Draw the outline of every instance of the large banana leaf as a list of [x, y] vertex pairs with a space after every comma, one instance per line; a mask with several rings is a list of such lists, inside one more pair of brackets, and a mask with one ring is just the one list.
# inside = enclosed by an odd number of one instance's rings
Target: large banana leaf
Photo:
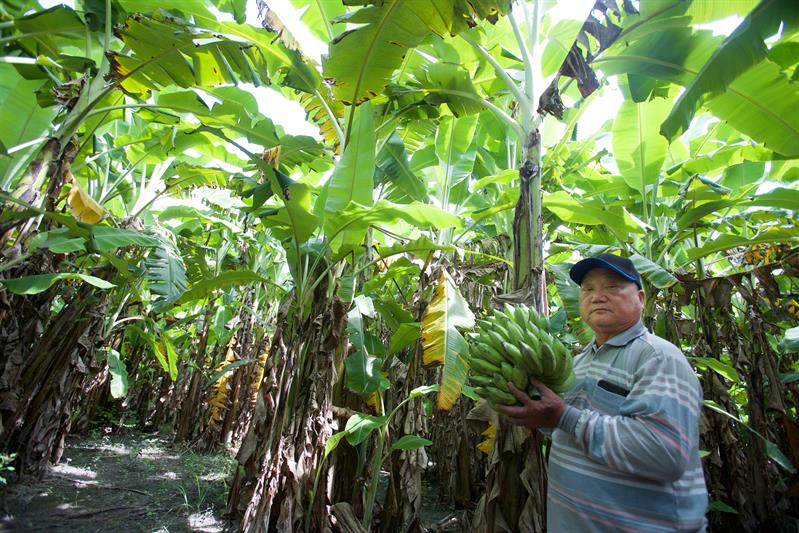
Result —
[[249, 270], [235, 270], [223, 272], [214, 278], [205, 279], [194, 284], [184, 293], [178, 301], [180, 305], [215, 295], [216, 290], [248, 285], [255, 283], [270, 283], [271, 281], [256, 273]]
[[474, 316], [452, 279], [446, 271], [442, 270], [434, 296], [426, 310], [422, 322], [423, 361], [425, 366], [442, 365], [440, 387], [436, 406], [442, 410], [450, 410], [457, 400], [467, 377], [468, 365], [467, 360], [469, 348], [465, 339], [458, 329], [468, 329], [474, 326]]
[[356, 202], [362, 205], [368, 206], [372, 204], [374, 183], [373, 178], [375, 166], [375, 133], [371, 105], [365, 104], [355, 110], [354, 128], [350, 138], [336, 167], [325, 187], [324, 198], [324, 212], [329, 213], [335, 213], [342, 210], [351, 202]]
[[46, 134], [56, 113], [56, 109], [52, 108], [43, 109], [38, 105], [34, 91], [41, 85], [40, 81], [23, 79], [12, 66], [0, 63], [0, 125], [0, 155], [0, 189], [9, 189], [11, 178], [18, 173], [18, 169], [26, 160], [32, 149], [18, 151], [9, 157], [5, 157], [6, 150], [40, 137]]
[[[735, 207], [742, 209], [750, 207], [768, 207], [799, 212], [799, 191], [785, 188], [777, 188], [767, 193], [751, 197], [744, 197], [711, 201], [696, 205], [690, 204], [685, 207], [690, 207], [676, 220], [676, 225], [679, 230], [688, 228], [705, 217]], [[714, 215], [713, 219], [718, 219], [718, 215]]]
[[[764, 143], [768, 148], [791, 157], [799, 152], [798, 124], [796, 119], [799, 102], [796, 84], [791, 82], [781, 71], [778, 65], [767, 60], [763, 60], [736, 78], [722, 94], [707, 101], [706, 106], [712, 113], [756, 141]], [[627, 44], [634, 35], [629, 35], [612, 50], [593, 62], [607, 74], [634, 74], [688, 86], [721, 43], [722, 39], [705, 30], [693, 32], [688, 25], [689, 17], [665, 18], [661, 23], [668, 24], [662, 31], [647, 33]]]
[[345, 359], [346, 379], [347, 388], [358, 394], [367, 396], [379, 390], [386, 390], [389, 386], [388, 380], [382, 375], [382, 359], [375, 357], [369, 348], [368, 338], [370, 334], [365, 330], [362, 311], [356, 304], [348, 313], [347, 331], [349, 340], [356, 350]]
[[124, 361], [122, 360], [118, 351], [110, 347], [107, 347], [107, 357], [108, 369], [111, 376], [110, 391], [112, 397], [116, 399], [122, 398], [127, 394], [129, 383], [129, 378]]
[[270, 76], [265, 56], [260, 48], [234, 41], [208, 31], [199, 31], [174, 20], [161, 20], [136, 15], [128, 18], [123, 26], [117, 29], [117, 35], [132, 53], [124, 54], [113, 52], [109, 53], [112, 76], [118, 79], [122, 89], [131, 94], [143, 96], [152, 90], [173, 85], [185, 88], [197, 86], [212, 86], [230, 83], [247, 82], [257, 85], [269, 84]]
[[364, 229], [374, 224], [389, 225], [401, 220], [421, 229], [428, 229], [459, 228], [463, 227], [463, 222], [460, 218], [445, 211], [433, 205], [416, 202], [408, 204], [396, 204], [381, 199], [372, 207], [362, 206], [356, 203], [352, 203], [341, 212], [329, 215], [327, 220], [331, 228], [335, 228], [334, 234], [339, 231], [351, 229]]
[[156, 302], [155, 309], [160, 310], [177, 301], [185, 293], [187, 284], [185, 267], [178, 251], [172, 246], [163, 244], [155, 249], [155, 254], [150, 256], [145, 262], [145, 269], [151, 292], [161, 297]]
[[320, 220], [311, 210], [311, 195], [310, 188], [305, 183], [295, 183], [284, 189], [277, 184], [277, 178], [273, 178], [271, 185], [274, 192], [283, 200], [284, 204], [282, 208], [261, 212], [261, 217], [264, 225], [272, 229], [275, 235], [282, 239], [290, 239], [299, 244], [307, 242], [319, 226]]
[[390, 80], [393, 73], [401, 64], [408, 50], [417, 46], [432, 32], [441, 36], [458, 34], [473, 25], [476, 19], [494, 18], [509, 11], [510, 0], [432, 0], [428, 1], [410, 0], [385, 0], [338, 18], [334, 22], [360, 24], [358, 28], [341, 34], [330, 44], [330, 54], [323, 59], [324, 74], [334, 80], [334, 94], [346, 104], [359, 104], [381, 93]]
[[782, 73], [778, 65], [768, 60], [764, 60], [745, 72], [729, 85], [727, 91], [708, 102], [707, 106], [711, 112], [741, 132], [755, 140], [763, 143], [767, 148], [786, 156], [794, 157], [799, 156], [799, 84], [791, 81]]
[[582, 224], [591, 226], [604, 225], [618, 238], [622, 241], [626, 240], [626, 236], [631, 232], [642, 233], [643, 229], [630, 218], [626, 211], [611, 210], [598, 199], [578, 201], [565, 191], [559, 191], [544, 195], [543, 203], [544, 207], [555, 214], [564, 221], [576, 224]]
[[[74, 10], [64, 5], [58, 5], [51, 8], [21, 17], [13, 21], [13, 28], [17, 31], [7, 40], [15, 40], [19, 42], [29, 55], [47, 57], [57, 61], [63, 53], [62, 44], [82, 44], [78, 40], [86, 37], [86, 26]], [[45, 78], [46, 74], [43, 69], [40, 77]], [[33, 71], [25, 70], [33, 75]]]
[[98, 277], [77, 273], [54, 273], [52, 274], [40, 274], [18, 278], [4, 279], [0, 279], [0, 284], [13, 293], [23, 295], [29, 295], [41, 293], [49, 288], [58, 281], [63, 280], [79, 280], [102, 289], [109, 289], [116, 286]]
[[290, 0], [296, 9], [303, 8], [301, 19], [306, 25], [311, 33], [322, 42], [329, 42], [341, 32], [342, 28], [331, 23], [332, 20], [345, 14], [345, 5], [339, 0]]
[[447, 210], [451, 204], [460, 204], [469, 193], [468, 180], [473, 171], [477, 148], [475, 142], [475, 134], [478, 115], [471, 115], [459, 118], [447, 117], [442, 118], [435, 141], [436, 154], [438, 158], [438, 168], [442, 174], [442, 181], [439, 185], [441, 197], [441, 204]]
[[338, 161], [332, 175], [324, 187], [317, 205], [322, 207], [325, 219], [324, 226], [326, 233], [330, 237], [333, 250], [337, 250], [343, 246], [354, 246], [359, 244], [365, 236], [365, 229], [353, 227], [342, 233], [335, 235], [337, 227], [331, 223], [330, 216], [340, 212], [353, 202], [367, 207], [372, 205], [375, 167], [375, 135], [371, 105], [367, 103], [354, 110], [355, 117], [353, 131], [341, 157]]
[[[256, 109], [242, 103], [253, 98], [248, 92], [237, 87], [224, 87], [207, 91], [220, 102], [210, 107], [193, 91], [182, 91], [158, 94], [154, 108], [161, 112], [168, 113], [192, 114], [201, 121], [202, 127], [192, 129], [192, 133], [207, 133], [229, 142], [244, 136], [250, 142], [261, 146], [266, 149], [280, 146], [280, 164], [290, 168], [304, 166], [322, 170], [329, 166], [329, 159], [318, 142], [307, 136], [278, 135], [277, 130], [271, 120], [258, 112], [256, 102], [252, 102]], [[263, 164], [258, 153], [251, 161], [259, 166]]]
[[431, 31], [418, 13], [410, 7], [411, 2], [403, 0], [389, 0], [382, 5], [365, 7], [356, 12], [338, 18], [335, 22], [344, 22], [362, 25], [358, 29], [344, 32], [331, 43], [329, 55], [323, 58], [323, 69], [326, 76], [334, 80], [333, 90], [337, 98], [347, 104], [357, 105], [381, 93], [388, 83], [393, 72], [399, 67], [406, 52], [421, 43]]
[[[445, 104], [456, 117], [477, 113], [484, 110], [483, 98], [478, 92], [468, 71], [459, 65], [448, 63], [429, 63], [414, 71], [414, 79], [410, 82], [410, 86], [418, 88], [424, 97], [425, 102], [434, 106]], [[403, 94], [407, 90], [402, 90], [399, 94]]]
[[768, 244], [772, 244], [788, 242], [799, 242], [799, 230], [795, 229], [773, 229], [754, 236], [745, 237], [740, 235], [728, 234], [723, 234], [713, 239], [708, 241], [702, 246], [688, 249], [686, 252], [688, 260], [694, 260], [708, 255], [715, 252], [727, 250], [741, 246], [750, 246], [761, 243]]
[[401, 202], [409, 199], [424, 202], [428, 200], [426, 185], [423, 180], [414, 173], [409, 164], [409, 160], [403, 140], [394, 132], [386, 142], [377, 156], [378, 177], [381, 181], [385, 181], [393, 186], [390, 190], [386, 191], [386, 198]]
[[661, 167], [665, 159], [668, 142], [659, 132], [660, 123], [668, 113], [671, 106], [670, 100], [665, 98], [655, 98], [648, 101], [638, 103], [628, 100], [623, 103], [614, 122], [612, 140], [614, 155], [621, 175], [629, 186], [645, 195], [649, 186], [657, 182]]
[[784, 23], [782, 34], [783, 38], [799, 29], [799, 12], [794, 1], [786, 0], [762, 0], [724, 42], [717, 49], [682, 93], [662, 125], [661, 132], [670, 140], [686, 130], [697, 109], [704, 101], [725, 92], [728, 86], [740, 75], [766, 57], [768, 49], [764, 41], [776, 33]]

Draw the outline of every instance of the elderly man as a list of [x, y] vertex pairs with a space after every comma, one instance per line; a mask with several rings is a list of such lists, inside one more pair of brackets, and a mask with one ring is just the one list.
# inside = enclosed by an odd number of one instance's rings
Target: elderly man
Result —
[[534, 382], [542, 393], [541, 400], [533, 400], [522, 391], [508, 384], [522, 406], [496, 406], [514, 423], [533, 429], [553, 428], [549, 472], [547, 529], [552, 533], [640, 531], [651, 532], [682, 531], [704, 531], [706, 527], [707, 492], [698, 450], [698, 419], [702, 398], [698, 380], [679, 348], [645, 330], [641, 320], [644, 298], [640, 275], [630, 260], [613, 254], [604, 254], [578, 262], [570, 269], [570, 276], [580, 287], [580, 310], [582, 318], [596, 337], [574, 361], [576, 383], [563, 400], [540, 382]]

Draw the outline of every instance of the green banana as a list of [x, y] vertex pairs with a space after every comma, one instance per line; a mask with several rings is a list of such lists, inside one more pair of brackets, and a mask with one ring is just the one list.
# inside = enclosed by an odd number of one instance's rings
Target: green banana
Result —
[[530, 384], [530, 377], [536, 378], [558, 393], [564, 393], [574, 384], [574, 373], [570, 349], [551, 333], [551, 326], [548, 315], [529, 306], [504, 304], [503, 308], [493, 309], [477, 322], [473, 334], [469, 335], [471, 362], [471, 378], [473, 383], [479, 386], [482, 392], [477, 392], [493, 403], [517, 403], [509, 392], [508, 383], [512, 383], [521, 390], [526, 390], [531, 397], [540, 397], [539, 391]]
[[512, 381], [513, 377], [513, 366], [508, 362], [503, 362], [500, 368], [501, 373], [502, 377], [506, 383]]
[[506, 405], [514, 405], [518, 403], [517, 398], [508, 392], [505, 392], [494, 387], [484, 387], [489, 394], [489, 396], [493, 399], [498, 403]]
[[530, 335], [526, 335], [524, 340], [534, 353], [540, 356], [541, 352], [541, 345], [540, 341], [538, 337], [531, 334]]
[[509, 361], [515, 365], [521, 365], [524, 358], [519, 348], [516, 346], [507, 342], [503, 342], [502, 345], [504, 351], [507, 356]]
[[526, 325], [529, 321], [529, 315], [525, 306], [519, 305], [514, 308], [514, 319], [517, 324], [522, 327]]
[[540, 378], [543, 381], [547, 382], [551, 378], [555, 362], [555, 358], [550, 347], [546, 343], [542, 343], [541, 359], [542, 370]]
[[470, 362], [470, 366], [475, 370], [480, 373], [486, 375], [490, 375], [495, 374], [500, 372], [500, 368], [482, 359], [478, 358], [473, 358]]
[[508, 382], [501, 373], [496, 373], [498, 374], [494, 374], [492, 386], [500, 390], [510, 394], [510, 390], [507, 384]]
[[575, 380], [575, 376], [572, 370], [567, 376], [565, 380], [559, 383], [551, 385], [550, 387], [555, 393], [560, 394], [567, 392], [573, 385]]
[[527, 344], [525, 342], [521, 342], [519, 346], [522, 352], [523, 358], [523, 365], [530, 375], [535, 376], [540, 376], [541, 374], [540, 352], [536, 352]]
[[500, 353], [489, 345], [488, 345], [479, 341], [473, 345], [471, 352], [473, 357], [477, 356], [497, 366], [501, 364], [505, 359]]
[[554, 352], [553, 357], [553, 366], [551, 370], [551, 374], [550, 379], [553, 382], [559, 381], [564, 375], [566, 368], [567, 358], [562, 355], [557, 347], [560, 343], [556, 341], [556, 345], [552, 347]]
[[472, 373], [470, 376], [471, 381], [473, 381], [476, 385], [481, 386], [486, 386], [493, 385], [494, 382], [492, 378], [482, 374]]
[[513, 321], [508, 321], [506, 329], [511, 333], [513, 342], [518, 342], [523, 340], [525, 336], [522, 328]]
[[526, 372], [519, 367], [515, 365], [512, 370], [512, 377], [511, 381], [517, 388], [521, 390], [525, 390], [529, 382], [529, 378]]
[[492, 341], [489, 343], [501, 353], [501, 349], [502, 343], [504, 339], [500, 334], [493, 330], [487, 332], [487, 337]]
[[496, 318], [490, 322], [491, 326], [493, 332], [498, 334], [502, 338], [508, 338], [511, 336], [504, 325], [499, 323], [499, 322]]

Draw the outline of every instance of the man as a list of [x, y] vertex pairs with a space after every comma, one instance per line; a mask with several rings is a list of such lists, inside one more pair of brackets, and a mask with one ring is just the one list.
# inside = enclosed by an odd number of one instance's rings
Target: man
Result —
[[549, 467], [547, 526], [550, 533], [639, 531], [654, 532], [679, 531], [706, 531], [707, 492], [698, 451], [698, 419], [702, 398], [698, 380], [681, 351], [674, 345], [646, 331], [641, 321], [644, 298], [640, 275], [629, 259], [611, 254], [602, 254], [579, 262], [570, 269], [570, 276], [580, 287], [580, 310], [582, 318], [596, 337], [574, 361], [576, 380], [572, 389], [561, 398], [541, 383], [533, 380], [542, 394], [541, 400], [533, 400], [522, 391], [508, 384], [522, 406], [497, 406], [512, 422], [532, 429], [553, 428]]

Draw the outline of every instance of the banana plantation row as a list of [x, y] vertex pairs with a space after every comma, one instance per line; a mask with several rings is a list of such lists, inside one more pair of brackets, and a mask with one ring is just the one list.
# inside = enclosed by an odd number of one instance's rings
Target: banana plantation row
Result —
[[[263, 0], [188, 0], [164, 4], [148, 0], [78, 0], [71, 6], [15, 0], [0, 5], [0, 457], [22, 476], [40, 475], [61, 457], [65, 437], [101, 423], [165, 432], [199, 450], [237, 449], [238, 468], [229, 488], [230, 519], [245, 531], [421, 531], [422, 478], [435, 478], [442, 501], [465, 512], [462, 528], [477, 531], [544, 531], [547, 439], [510, 426], [467, 385], [467, 336], [477, 318], [509, 304], [527, 304], [544, 314], [566, 349], [575, 354], [590, 341], [567, 270], [576, 259], [611, 250], [630, 256], [644, 278], [646, 327], [682, 348], [699, 376], [704, 396], [700, 446], [711, 503], [707, 515], [712, 531], [790, 531], [799, 516], [799, 426], [797, 422], [799, 322], [799, 9], [788, 0], [723, 2], [662, 0], [573, 2], [491, 0], [316, 2], [290, 0], [302, 19], [289, 28]], [[273, 90], [303, 109], [317, 136], [288, 134], [262, 96]], [[301, 25], [327, 48], [320, 62], [306, 54], [291, 30]], [[611, 120], [593, 125], [615, 90], [624, 97]], [[389, 482], [377, 497], [381, 471]]]

